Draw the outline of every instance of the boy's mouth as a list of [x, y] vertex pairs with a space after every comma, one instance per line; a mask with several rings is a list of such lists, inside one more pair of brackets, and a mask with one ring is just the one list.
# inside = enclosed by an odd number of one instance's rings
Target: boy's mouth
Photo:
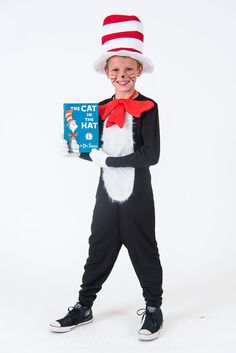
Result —
[[116, 81], [119, 85], [123, 86], [127, 85], [130, 81], [131, 80], [119, 80], [121, 81]]

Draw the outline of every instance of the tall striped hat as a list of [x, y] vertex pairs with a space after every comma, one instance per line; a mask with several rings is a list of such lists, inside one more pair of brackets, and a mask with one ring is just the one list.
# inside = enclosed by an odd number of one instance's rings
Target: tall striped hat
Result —
[[152, 72], [154, 67], [152, 61], [146, 57], [142, 55], [143, 49], [144, 37], [143, 30], [143, 26], [140, 20], [137, 16], [121, 15], [110, 15], [105, 18], [103, 22], [102, 37], [102, 48], [103, 52], [99, 58], [95, 61], [94, 65], [94, 69], [98, 72], [105, 73], [104, 68], [106, 64], [106, 60], [115, 55], [123, 56], [127, 56], [137, 60], [143, 65], [143, 72], [145, 73]]

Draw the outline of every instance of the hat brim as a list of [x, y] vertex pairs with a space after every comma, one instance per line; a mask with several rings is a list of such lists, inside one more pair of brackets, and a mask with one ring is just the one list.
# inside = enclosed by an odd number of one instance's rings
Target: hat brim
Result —
[[139, 53], [127, 51], [125, 50], [120, 50], [122, 51], [112, 52], [107, 52], [100, 56], [94, 63], [94, 70], [100, 73], [105, 74], [105, 69], [106, 61], [111, 57], [116, 55], [119, 56], [127, 56], [132, 58], [140, 62], [143, 66], [143, 73], [150, 73], [154, 70], [154, 66], [151, 60], [148, 58]]

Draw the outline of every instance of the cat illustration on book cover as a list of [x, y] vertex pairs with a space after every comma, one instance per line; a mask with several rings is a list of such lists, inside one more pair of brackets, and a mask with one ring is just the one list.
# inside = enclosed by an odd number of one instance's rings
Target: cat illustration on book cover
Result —
[[78, 136], [78, 132], [75, 133], [75, 131], [78, 127], [78, 126], [72, 116], [73, 110], [71, 109], [67, 110], [66, 109], [65, 116], [68, 124], [68, 128], [73, 132], [68, 134], [69, 139], [67, 143], [68, 143], [68, 152], [71, 153], [79, 153], [79, 145], [77, 144], [76, 137]]

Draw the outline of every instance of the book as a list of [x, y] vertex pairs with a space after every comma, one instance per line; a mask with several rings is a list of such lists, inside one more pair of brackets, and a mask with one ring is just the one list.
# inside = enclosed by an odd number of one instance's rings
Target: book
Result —
[[99, 134], [98, 107], [98, 103], [63, 103], [64, 121], [64, 138], [67, 142], [68, 146], [68, 153], [90, 153], [93, 148], [99, 148]]

